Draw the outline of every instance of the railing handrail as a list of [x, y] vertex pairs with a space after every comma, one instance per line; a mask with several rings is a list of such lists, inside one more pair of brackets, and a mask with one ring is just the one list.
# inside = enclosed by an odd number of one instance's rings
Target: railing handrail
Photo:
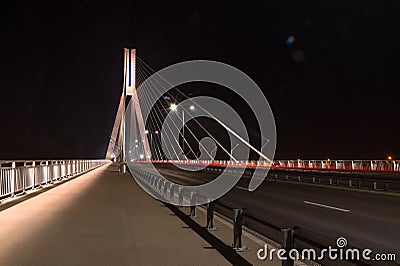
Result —
[[61, 179], [68, 178], [75, 175], [80, 174], [95, 168], [110, 161], [102, 159], [94, 160], [70, 159], [66, 160], [53, 159], [51, 160], [8, 160], [0, 161], [0, 199], [11, 197], [19, 193], [25, 193], [25, 190], [34, 189]]
[[337, 170], [342, 171], [351, 171], [396, 172], [400, 172], [400, 160], [347, 160], [301, 160], [274, 160], [272, 164], [265, 161], [240, 161], [236, 162], [219, 160], [166, 160], [150, 160], [136, 161], [139, 162], [146, 162], [170, 164], [170, 163], [185, 164], [192, 164], [216, 166], [220, 166], [243, 167], [250, 168], [255, 166], [260, 167], [290, 169], [303, 169], [328, 170], [333, 171]]

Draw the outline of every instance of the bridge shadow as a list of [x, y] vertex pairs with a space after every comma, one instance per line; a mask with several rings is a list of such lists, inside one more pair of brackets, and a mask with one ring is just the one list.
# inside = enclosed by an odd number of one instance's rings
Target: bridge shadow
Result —
[[176, 206], [166, 203], [163, 204], [167, 207], [178, 217], [190, 228], [211, 245], [211, 247], [204, 247], [204, 249], [215, 249], [222, 255], [231, 263], [234, 265], [253, 265], [250, 263], [236, 252], [232, 247], [227, 245], [219, 239], [213, 235], [206, 229], [193, 220]]

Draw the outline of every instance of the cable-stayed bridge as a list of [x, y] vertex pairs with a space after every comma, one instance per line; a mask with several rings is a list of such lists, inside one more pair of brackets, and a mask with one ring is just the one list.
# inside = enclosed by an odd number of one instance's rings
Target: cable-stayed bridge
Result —
[[[8, 264], [52, 264], [65, 261], [69, 264], [98, 263], [114, 264], [157, 263], [173, 262], [178, 253], [190, 253], [185, 245], [179, 245], [179, 251], [172, 249], [175, 237], [184, 243], [198, 244], [195, 236], [181, 235], [177, 221], [168, 227], [170, 215], [159, 209], [141, 189], [131, 183], [133, 177], [141, 188], [163, 203], [216, 250], [208, 264], [218, 261], [220, 257], [233, 264], [256, 263], [255, 252], [237, 255], [247, 244], [254, 250], [259, 248], [253, 238], [242, 234], [242, 225], [264, 238], [288, 250], [294, 246], [300, 249], [311, 247], [320, 250], [327, 246], [335, 246], [337, 237], [345, 237], [349, 242], [348, 247], [371, 248], [375, 253], [399, 255], [399, 223], [400, 161], [390, 157], [385, 160], [281, 160], [273, 158], [275, 145], [273, 132], [260, 138], [258, 146], [241, 130], [212, 109], [221, 102], [205, 99], [198, 99], [180, 90], [175, 81], [154, 70], [136, 55], [136, 49], [124, 49], [123, 88], [105, 159], [97, 160], [56, 160], [0, 161], [1, 210], [0, 219], [3, 223], [0, 234], [3, 239], [20, 228], [10, 239], [11, 246], [5, 240], [0, 245], [0, 260]], [[166, 241], [163, 260], [158, 261], [147, 253], [152, 247], [148, 240], [148, 236]], [[202, 120], [203, 116], [213, 119], [220, 129], [226, 131], [226, 137], [230, 142], [220, 138], [213, 128]], [[183, 264], [206, 260], [203, 251], [196, 250], [192, 258], [181, 257]], [[217, 222], [220, 230], [234, 236], [227, 241], [222, 235], [218, 241], [211, 236]], [[343, 261], [343, 265], [372, 263], [364, 259]], [[213, 217], [215, 212], [232, 223], [232, 228]], [[171, 205], [187, 206], [190, 220], [183, 214], [185, 208], [176, 208]], [[43, 250], [51, 250], [56, 256], [41, 256]], [[111, 250], [116, 254], [112, 259], [103, 256]], [[326, 265], [337, 265], [337, 261], [321, 260]], [[31, 251], [20, 255], [18, 247]], [[292, 265], [293, 261], [281, 261], [285, 265]], [[71, 255], [59, 250], [70, 250]], [[192, 223], [197, 220], [199, 227]], [[113, 246], [123, 247], [117, 250]]]

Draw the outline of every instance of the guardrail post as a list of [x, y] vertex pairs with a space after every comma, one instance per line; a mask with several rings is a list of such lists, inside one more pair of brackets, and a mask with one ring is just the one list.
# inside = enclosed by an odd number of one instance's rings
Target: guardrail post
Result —
[[214, 201], [211, 199], [210, 198], [207, 204], [207, 220], [206, 229], [212, 231], [217, 229], [218, 228], [214, 227], [214, 215], [215, 201]]
[[126, 172], [126, 163], [125, 162], [121, 162], [119, 166], [119, 172], [125, 174]]
[[196, 192], [194, 191], [192, 191], [190, 195], [190, 212], [189, 216], [192, 217], [198, 217], [198, 215], [196, 213]]
[[233, 236], [234, 238], [233, 249], [237, 251], [242, 251], [246, 249], [246, 247], [242, 246], [242, 233], [243, 213], [243, 209], [234, 209], [234, 227]]
[[282, 248], [286, 250], [286, 254], [285, 252], [287, 258], [286, 260], [282, 260], [282, 266], [293, 266], [294, 264], [294, 262], [288, 255], [290, 251], [290, 250], [294, 248], [294, 230], [292, 227], [290, 228], [281, 229], [283, 239], [282, 242]]
[[182, 207], [183, 199], [183, 193], [184, 195], [183, 188], [181, 187], [179, 187], [178, 192], [178, 207]]
[[163, 194], [166, 199], [167, 196], [167, 192], [169, 185], [170, 182], [165, 180], [164, 183], [163, 190]]
[[175, 185], [172, 183], [170, 183], [169, 194], [169, 200], [172, 201], [175, 193]]

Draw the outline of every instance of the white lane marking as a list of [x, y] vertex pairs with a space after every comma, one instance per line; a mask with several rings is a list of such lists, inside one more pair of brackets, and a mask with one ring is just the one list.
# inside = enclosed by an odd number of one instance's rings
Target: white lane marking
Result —
[[246, 190], [247, 192], [248, 188], [243, 187], [239, 186], [235, 186], [235, 188], [243, 190]]
[[331, 209], [344, 212], [348, 212], [351, 210], [335, 207], [331, 206], [318, 203], [307, 201], [303, 201], [304, 203], [317, 206]]

